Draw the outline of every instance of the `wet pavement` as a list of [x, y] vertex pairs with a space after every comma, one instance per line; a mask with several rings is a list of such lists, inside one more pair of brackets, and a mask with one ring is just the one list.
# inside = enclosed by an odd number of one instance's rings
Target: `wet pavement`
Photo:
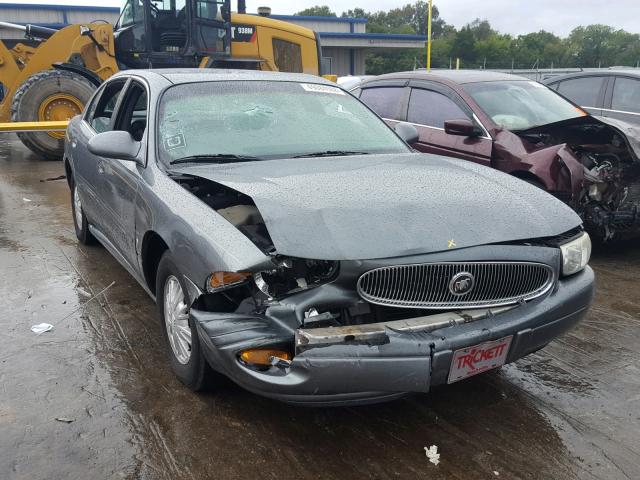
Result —
[[[61, 162], [45, 162], [28, 153], [12, 136], [0, 134], [0, 391], [0, 479], [247, 479], [419, 478], [484, 479], [640, 479], [640, 249], [627, 245], [595, 251], [592, 262], [598, 283], [595, 305], [581, 325], [543, 350], [501, 370], [446, 387], [377, 406], [324, 409], [292, 407], [252, 395], [226, 382], [210, 393], [194, 394], [182, 386], [171, 374], [154, 304], [139, 286], [102, 247], [82, 247], [75, 242], [68, 191]], [[424, 447], [437, 444], [442, 460], [438, 467], [427, 460]], [[37, 336], [29, 328], [42, 321], [54, 325], [54, 330]]]

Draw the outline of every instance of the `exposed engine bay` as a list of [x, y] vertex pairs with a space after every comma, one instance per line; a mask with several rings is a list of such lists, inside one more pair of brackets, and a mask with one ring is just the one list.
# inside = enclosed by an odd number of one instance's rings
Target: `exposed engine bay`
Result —
[[[539, 127], [523, 132], [518, 132], [520, 136], [536, 146], [547, 146], [565, 144], [582, 166], [582, 178], [571, 178], [573, 194], [571, 200], [571, 205], [583, 219], [587, 230], [603, 241], [631, 236], [640, 228], [640, 160], [629, 140], [619, 129], [604, 123], [592, 117], [583, 117], [577, 120]], [[557, 161], [566, 162], [562, 158], [558, 157]]]

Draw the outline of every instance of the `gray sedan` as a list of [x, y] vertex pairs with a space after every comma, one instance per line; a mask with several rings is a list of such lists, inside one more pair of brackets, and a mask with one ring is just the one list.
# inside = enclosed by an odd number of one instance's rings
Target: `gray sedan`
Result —
[[383, 401], [412, 392], [426, 392], [433, 385], [455, 382], [515, 360], [538, 349], [581, 319], [591, 302], [594, 275], [589, 267], [590, 241], [577, 215], [561, 202], [516, 178], [469, 162], [413, 152], [405, 142], [415, 140], [416, 130], [404, 123], [394, 131], [355, 98], [330, 82], [312, 76], [259, 72], [183, 70], [124, 71], [101, 85], [82, 116], [75, 117], [68, 127], [64, 161], [71, 192], [73, 218], [80, 243], [101, 242], [157, 302], [172, 368], [180, 380], [195, 391], [211, 385], [220, 373], [253, 392], [292, 403], [337, 404]]

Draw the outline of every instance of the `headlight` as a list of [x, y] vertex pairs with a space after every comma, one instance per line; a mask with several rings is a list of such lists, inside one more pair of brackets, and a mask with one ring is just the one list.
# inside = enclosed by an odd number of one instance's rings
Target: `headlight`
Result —
[[565, 276], [571, 275], [583, 270], [589, 261], [591, 253], [592, 244], [589, 236], [585, 231], [581, 236], [567, 243], [560, 246], [562, 257], [563, 266], [562, 267], [562, 274]]
[[254, 274], [254, 280], [257, 287], [270, 298], [277, 298], [300, 291], [315, 287], [332, 281], [337, 276], [339, 264], [334, 261], [316, 260], [292, 258], [278, 258], [278, 266], [274, 269], [270, 271], [265, 271]]

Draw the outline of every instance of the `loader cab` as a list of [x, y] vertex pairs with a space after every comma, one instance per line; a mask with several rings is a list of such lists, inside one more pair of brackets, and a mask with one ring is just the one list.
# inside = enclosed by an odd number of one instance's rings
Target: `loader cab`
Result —
[[114, 29], [116, 56], [124, 68], [145, 68], [196, 67], [205, 56], [214, 59], [223, 59], [231, 57], [231, 25], [230, 0], [126, 0]]

